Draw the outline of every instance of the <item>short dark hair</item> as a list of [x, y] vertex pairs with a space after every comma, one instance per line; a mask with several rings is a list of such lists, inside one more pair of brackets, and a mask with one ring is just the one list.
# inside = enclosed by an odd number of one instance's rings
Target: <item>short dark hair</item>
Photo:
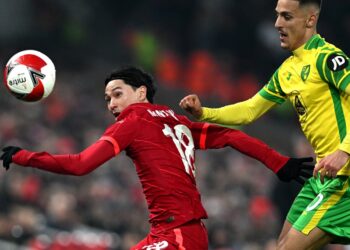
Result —
[[304, 5], [310, 4], [314, 4], [317, 5], [320, 10], [322, 6], [322, 0], [298, 0], [301, 6]]
[[147, 92], [146, 94], [147, 100], [151, 103], [153, 103], [153, 98], [156, 92], [156, 88], [154, 84], [152, 76], [141, 69], [136, 67], [127, 67], [120, 69], [115, 70], [111, 72], [111, 73], [105, 80], [105, 85], [107, 85], [110, 81], [115, 80], [122, 80], [127, 84], [133, 87], [137, 88], [141, 86], [145, 86], [147, 88]]

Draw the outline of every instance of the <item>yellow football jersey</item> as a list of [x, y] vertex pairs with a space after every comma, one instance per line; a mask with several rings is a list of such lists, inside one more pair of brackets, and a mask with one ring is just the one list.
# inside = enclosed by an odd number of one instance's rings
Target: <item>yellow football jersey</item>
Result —
[[[269, 81], [259, 93], [263, 97], [268, 100], [281, 104], [288, 99], [293, 105], [298, 115], [302, 130], [313, 147], [318, 158], [322, 158], [340, 148], [339, 146], [343, 141], [350, 130], [350, 100], [349, 95], [344, 91], [350, 83], [350, 71], [349, 58], [339, 49], [333, 45], [326, 42], [320, 35], [314, 35], [307, 43], [293, 52], [292, 56], [285, 60], [281, 66], [276, 71]], [[350, 175], [350, 162], [349, 161], [337, 175]], [[344, 151], [349, 152], [350, 145], [344, 145]]]

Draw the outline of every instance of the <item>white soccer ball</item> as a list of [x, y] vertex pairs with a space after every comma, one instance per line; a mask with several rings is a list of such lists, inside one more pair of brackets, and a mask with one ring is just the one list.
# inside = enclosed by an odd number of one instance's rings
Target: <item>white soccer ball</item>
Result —
[[4, 83], [9, 92], [22, 101], [33, 102], [41, 100], [49, 96], [53, 89], [55, 84], [56, 74], [55, 66], [49, 57], [39, 51], [33, 50], [26, 50], [17, 53], [11, 57], [6, 65], [4, 73]]

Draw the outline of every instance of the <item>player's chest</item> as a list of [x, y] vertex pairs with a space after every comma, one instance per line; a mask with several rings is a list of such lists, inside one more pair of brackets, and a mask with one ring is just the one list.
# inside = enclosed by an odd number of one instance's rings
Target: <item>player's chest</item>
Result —
[[318, 73], [316, 66], [308, 63], [298, 62], [300, 63], [291, 63], [286, 67], [281, 68], [280, 73], [279, 79], [282, 90], [293, 105], [299, 116], [306, 118], [308, 113], [313, 110], [322, 110], [326, 100], [331, 100], [331, 98], [328, 98], [330, 94], [329, 87], [327, 83], [323, 82]]
[[327, 83], [323, 82], [318, 73], [316, 66], [307, 62], [293, 60], [280, 69], [279, 74], [279, 79], [282, 90], [286, 95], [293, 103], [296, 101], [305, 102], [305, 104], [312, 102], [313, 103], [319, 101], [324, 97], [323, 95], [328, 92], [329, 87]]

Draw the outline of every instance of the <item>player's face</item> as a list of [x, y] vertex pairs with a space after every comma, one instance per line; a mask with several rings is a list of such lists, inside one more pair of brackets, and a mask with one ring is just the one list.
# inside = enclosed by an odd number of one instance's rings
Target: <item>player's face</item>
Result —
[[145, 102], [147, 101], [145, 97], [145, 88], [146, 87], [142, 86], [136, 89], [131, 86], [127, 84], [122, 80], [116, 79], [118, 80], [113, 80], [108, 83], [105, 88], [105, 102], [106, 100], [108, 110], [116, 117], [127, 107], [132, 104], [136, 103]]
[[307, 24], [309, 16], [306, 8], [301, 8], [298, 0], [278, 0], [276, 8], [276, 19], [275, 26], [278, 31], [280, 35], [280, 43], [282, 48], [292, 51], [298, 48], [302, 45], [307, 42], [310, 37], [310, 32], [308, 32]]

